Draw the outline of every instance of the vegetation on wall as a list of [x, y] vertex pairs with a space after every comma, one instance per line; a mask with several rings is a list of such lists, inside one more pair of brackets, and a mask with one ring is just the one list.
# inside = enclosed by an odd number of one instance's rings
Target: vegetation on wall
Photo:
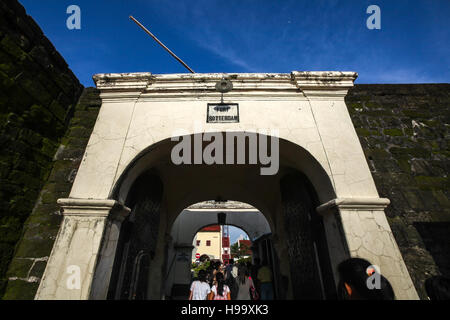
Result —
[[[6, 273], [17, 243], [22, 233], [22, 227], [32, 210], [40, 192], [52, 169], [52, 160], [58, 148], [60, 138], [64, 135], [73, 112], [73, 108], [81, 93], [82, 87], [65, 62], [31, 17], [27, 15], [23, 7], [15, 0], [2, 0], [0, 4], [0, 147], [2, 151], [0, 155], [0, 298], [3, 293], [7, 283]], [[21, 264], [34, 264], [31, 260]]]
[[363, 148], [380, 196], [391, 199], [391, 203], [386, 210], [387, 217], [396, 240], [419, 295], [422, 299], [426, 299], [424, 281], [433, 275], [443, 275], [450, 276], [450, 203], [449, 196], [450, 184], [448, 174], [450, 170], [449, 131], [450, 109], [450, 84], [412, 84], [410, 85], [357, 85], [349, 91], [346, 101], [351, 117]]

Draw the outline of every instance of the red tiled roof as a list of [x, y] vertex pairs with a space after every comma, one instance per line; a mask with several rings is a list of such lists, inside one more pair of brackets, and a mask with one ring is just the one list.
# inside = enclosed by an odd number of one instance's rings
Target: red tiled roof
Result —
[[250, 240], [239, 240], [239, 246], [244, 245], [250, 248], [252, 244]]
[[243, 246], [247, 247], [247, 251], [246, 249], [245, 254], [251, 255], [252, 254], [251, 247], [252, 244], [250, 240], [239, 240], [239, 246], [240, 248], [243, 244]]
[[211, 225], [213, 226], [208, 226], [203, 228], [198, 232], [220, 232], [220, 225]]

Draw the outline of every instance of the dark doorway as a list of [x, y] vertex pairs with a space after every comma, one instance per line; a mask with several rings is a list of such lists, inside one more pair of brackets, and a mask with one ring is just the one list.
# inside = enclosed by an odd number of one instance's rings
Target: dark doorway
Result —
[[133, 185], [130, 191], [125, 205], [131, 209], [131, 213], [122, 224], [114, 266], [108, 294], [108, 299], [143, 300], [147, 299], [148, 280], [150, 264], [155, 254], [160, 218], [161, 203], [163, 192], [163, 185], [159, 177], [151, 173], [145, 173], [138, 178]]
[[291, 275], [291, 279], [294, 299], [300, 299], [304, 300], [313, 299], [331, 299], [336, 298], [336, 293], [330, 261], [325, 236], [322, 219], [315, 210], [319, 203], [315, 192], [312, 186], [304, 175], [299, 173], [291, 173], [286, 175], [281, 179], [280, 184], [282, 203], [282, 214], [284, 215], [287, 244]]

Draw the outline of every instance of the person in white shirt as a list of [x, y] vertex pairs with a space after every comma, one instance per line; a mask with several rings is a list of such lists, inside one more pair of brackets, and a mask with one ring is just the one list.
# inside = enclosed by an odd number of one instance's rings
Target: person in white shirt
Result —
[[207, 298], [211, 291], [210, 286], [206, 281], [206, 276], [207, 274], [205, 270], [200, 270], [198, 273], [198, 280], [194, 281], [193, 282], [191, 286], [190, 291], [189, 300], [207, 300]]
[[233, 278], [236, 278], [238, 275], [238, 268], [235, 263], [232, 268], [231, 275], [232, 273]]

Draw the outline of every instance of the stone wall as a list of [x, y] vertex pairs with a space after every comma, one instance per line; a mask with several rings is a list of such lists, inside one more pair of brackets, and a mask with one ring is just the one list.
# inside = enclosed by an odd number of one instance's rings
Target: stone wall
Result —
[[85, 88], [75, 109], [67, 131], [53, 159], [51, 172], [47, 181], [41, 191], [39, 197], [31, 214], [25, 223], [22, 237], [16, 248], [15, 254], [7, 272], [8, 282], [3, 299], [33, 299], [42, 276], [62, 219], [59, 207], [56, 202], [58, 198], [67, 198], [69, 194], [80, 163], [93, 128], [96, 121], [101, 102], [98, 91], [93, 88]]
[[[0, 297], [4, 291], [7, 281], [5, 275], [17, 242], [20, 238], [23, 224], [30, 214], [41, 190], [48, 178], [53, 164], [53, 159], [61, 138], [65, 133], [75, 105], [83, 88], [64, 60], [31, 17], [27, 15], [24, 8], [15, 0], [1, 0], [0, 5], [0, 146], [2, 151], [0, 155]], [[40, 260], [22, 262], [32, 264], [35, 270], [41, 269], [44, 262]], [[57, 228], [58, 224], [46, 221], [44, 228]], [[28, 280], [33, 281], [34, 273], [30, 273]], [[24, 296], [32, 297], [33, 293], [24, 292]], [[37, 252], [45, 247], [36, 246]], [[26, 277], [21, 273], [19, 278]], [[41, 236], [36, 234], [36, 240]]]
[[391, 199], [391, 205], [385, 210], [392, 230], [419, 295], [423, 299], [427, 297], [424, 288], [424, 280], [432, 275], [441, 274], [450, 277], [450, 216], [449, 183], [448, 174], [450, 170], [449, 132], [450, 106], [450, 84], [414, 84], [409, 85], [356, 85], [346, 97], [347, 106], [362, 145], [380, 196]]

